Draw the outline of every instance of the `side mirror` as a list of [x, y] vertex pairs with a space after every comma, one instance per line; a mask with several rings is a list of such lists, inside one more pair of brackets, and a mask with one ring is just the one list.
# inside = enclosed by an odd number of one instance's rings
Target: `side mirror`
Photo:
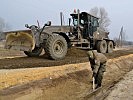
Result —
[[51, 21], [49, 21], [44, 25], [47, 26], [51, 26]]
[[69, 27], [71, 23], [71, 18], [69, 18]]
[[27, 24], [24, 25], [26, 26], [24, 27], [29, 28], [29, 25]]

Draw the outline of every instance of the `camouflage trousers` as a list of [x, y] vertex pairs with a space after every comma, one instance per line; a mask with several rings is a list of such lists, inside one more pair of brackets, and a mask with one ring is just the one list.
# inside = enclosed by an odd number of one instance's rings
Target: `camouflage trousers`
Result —
[[104, 72], [106, 71], [106, 62], [101, 64], [100, 65], [100, 66], [97, 73], [95, 77], [95, 84], [98, 84], [96, 85], [101, 86]]

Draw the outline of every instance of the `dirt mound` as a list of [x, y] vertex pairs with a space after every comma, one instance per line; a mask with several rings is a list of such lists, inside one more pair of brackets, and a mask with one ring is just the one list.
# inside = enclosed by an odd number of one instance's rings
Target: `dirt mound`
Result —
[[[0, 91], [0, 95], [2, 95], [1, 98], [2, 96], [1, 100], [6, 100], [10, 98], [10, 100], [15, 100], [17, 98], [19, 100], [44, 100], [45, 97], [45, 100], [76, 100], [80, 97], [77, 97], [87, 89], [86, 87], [90, 88], [93, 86], [90, 84], [88, 84], [90, 79], [91, 79], [91, 75], [90, 75], [89, 71], [85, 70], [81, 70], [83, 71], [79, 71], [72, 73], [68, 74], [65, 76], [61, 76], [60, 78], [54, 79], [44, 79], [36, 81], [20, 86], [15, 87]], [[23, 93], [28, 96], [25, 97], [23, 96]], [[41, 89], [43, 90], [40, 90]]]
[[76, 71], [85, 70], [83, 69], [88, 69], [89, 64], [88, 62], [86, 63], [70, 64], [63, 65], [59, 66], [54, 66], [48, 67], [32, 68], [16, 69], [7, 70], [3, 69], [5, 70], [0, 70], [0, 78], [1, 76], [0, 83], [0, 89], [6, 88], [12, 86], [16, 85], [17, 84], [22, 84], [37, 80], [39, 80], [43, 78], [53, 79], [58, 78], [61, 76], [66, 75], [70, 73], [72, 73]]
[[[87, 51], [89, 50], [84, 50], [73, 47], [69, 49], [68, 50], [67, 56], [70, 57], [87, 57]], [[114, 51], [111, 53], [105, 53], [105, 55], [106, 55], [108, 59], [112, 59], [118, 57], [130, 54], [133, 54], [133, 49], [129, 49], [131, 50], [120, 50]]]
[[[88, 58], [86, 53], [87, 51], [88, 50], [83, 50], [72, 47], [73, 48], [68, 49], [68, 52], [65, 58], [61, 60], [57, 60], [57, 61], [49, 59], [46, 55], [43, 55], [39, 57], [26, 57], [28, 56], [18, 58], [6, 59], [0, 59], [0, 69], [9, 69], [24, 68], [42, 67], [56, 66], [61, 65], [68, 64], [72, 64], [79, 63], [88, 62]], [[125, 50], [127, 51], [123, 50], [115, 51], [112, 53], [104, 54], [106, 55], [108, 59], [112, 59], [113, 58], [122, 56], [130, 54], [133, 54], [133, 49], [131, 50]], [[16, 53], [15, 55], [17, 55], [17, 51], [12, 51], [8, 52], [8, 51], [1, 50], [0, 54], [1, 56], [5, 56], [11, 54]]]
[[[25, 85], [13, 87], [8, 89], [2, 90], [0, 92], [2, 99], [2, 100], [6, 100], [10, 98], [10, 100], [13, 100], [17, 98], [19, 100], [26, 100], [24, 99], [33, 100], [73, 100], [94, 100], [94, 96], [93, 95], [93, 99], [88, 98], [88, 96], [86, 99], [87, 94], [91, 91], [90, 90], [92, 91], [92, 83], [89, 82], [92, 80], [92, 75], [91, 70], [84, 69], [86, 70], [76, 71], [72, 73], [68, 73], [64, 75], [62, 75], [58, 78], [53, 79], [49, 78], [36, 81], [25, 84]], [[113, 59], [110, 59], [107, 63], [107, 70], [104, 75], [103, 84], [102, 82], [103, 87], [110, 85], [108, 84], [113, 84], [117, 82], [118, 82], [118, 80], [122, 78], [124, 74], [132, 69], [133, 69], [133, 55], [131, 55], [133, 54], [129, 55]], [[96, 98], [97, 98], [100, 96], [98, 95]], [[88, 65], [84, 66], [87, 67], [88, 67]], [[72, 67], [71, 64], [70, 67]], [[62, 72], [61, 70], [60, 73]], [[98, 100], [100, 99], [95, 99]]]
[[111, 53], [107, 53], [104, 55], [106, 55], [108, 59], [110, 59], [122, 56], [130, 54], [133, 54], [133, 49], [129, 49], [131, 50], [118, 50]]
[[68, 56], [71, 57], [69, 56], [76, 57], [87, 57], [87, 53], [86, 55], [87, 50], [83, 50], [73, 47], [71, 48], [69, 48], [68, 51], [67, 56]]
[[[68, 49], [68, 51], [67, 55], [64, 59], [60, 60], [55, 60], [57, 61], [49, 59], [47, 55], [44, 55], [46, 54], [39, 56], [41, 57], [26, 57], [28, 56], [23, 57], [8, 59], [0, 59], [0, 69], [7, 69], [22, 68], [26, 68], [41, 67], [57, 66], [59, 65], [70, 64], [85, 62], [89, 60], [85, 58], [88, 56], [86, 56], [86, 52], [85, 50], [81, 50], [76, 48], [72, 48]], [[8, 53], [5, 53], [4, 49], [3, 51], [1, 50], [0, 54], [3, 56], [10, 55], [11, 53], [11, 52], [10, 50], [8, 55]], [[13, 52], [14, 54], [14, 51]]]
[[7, 57], [20, 56], [24, 56], [24, 53], [20, 51], [10, 50], [5, 49], [2, 47], [0, 47], [0, 58]]

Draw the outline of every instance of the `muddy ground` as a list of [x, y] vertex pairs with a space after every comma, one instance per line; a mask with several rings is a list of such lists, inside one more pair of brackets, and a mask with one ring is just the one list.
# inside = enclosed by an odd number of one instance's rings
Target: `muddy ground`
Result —
[[[88, 58], [86, 52], [87, 52], [86, 50], [82, 50], [74, 48], [70, 48], [72, 49], [69, 49], [67, 54], [65, 58], [61, 60], [55, 61], [48, 58], [47, 55], [44, 54], [39, 57], [26, 57], [23, 52], [15, 51], [11, 50], [11, 51], [6, 50], [4, 51], [5, 50], [0, 50], [0, 57], [4, 57], [6, 56], [11, 57], [16, 56], [14, 57], [18, 56], [22, 56], [24, 57], [20, 57], [9, 59], [11, 58], [7, 59], [0, 59], [0, 69], [8, 69], [25, 68], [42, 67], [47, 67], [60, 65], [69, 64], [79, 63], [88, 62]], [[115, 51], [112, 53], [104, 54], [106, 55], [108, 59], [110, 59], [126, 55], [131, 54], [133, 54], [133, 49], [129, 49], [131, 50], [119, 50]]]
[[[92, 77], [92, 73], [88, 70], [80, 70], [82, 71], [78, 71], [71, 73], [69, 73], [63, 76], [61, 76], [58, 78], [53, 79], [49, 78], [44, 78], [40, 80], [34, 81], [32, 81], [26, 84], [20, 85], [15, 86], [6, 88], [0, 91], [0, 100], [8, 100], [10, 97], [10, 100], [87, 100], [87, 98], [84, 98], [85, 95], [92, 90], [92, 82], [91, 84]], [[5, 59], [0, 59], [0, 68], [1, 70], [6, 69], [12, 69], [38, 67], [46, 67], [51, 66], [68, 64], [81, 63], [88, 62], [88, 59], [86, 55], [86, 51], [73, 48], [71, 49], [70, 49], [65, 59], [56, 61], [52, 60], [49, 60], [47, 56], [45, 55], [35, 58], [34, 57], [30, 58], [26, 57], [22, 52], [18, 52], [21, 54], [17, 55], [18, 56], [24, 56], [19, 58]], [[119, 69], [116, 68], [116, 72], [109, 72], [111, 74], [108, 74], [107, 75], [109, 67], [107, 67], [107, 71], [105, 74], [103, 82], [103, 86], [119, 81], [126, 72], [130, 71], [133, 67], [132, 65], [126, 67], [122, 66], [120, 71], [118, 74]], [[109, 59], [115, 58], [123, 56], [128, 56], [129, 54], [133, 54], [133, 49], [129, 49], [131, 50], [119, 50], [109, 54], [105, 54], [108, 58]], [[10, 55], [12, 54], [12, 51], [7, 51], [7, 53], [5, 53], [3, 54], [0, 50], [0, 56], [1, 54], [4, 56], [8, 56], [8, 52], [10, 56], [16, 56], [14, 52], [14, 55]], [[113, 62], [116, 61], [117, 63], [117, 59], [115, 60], [113, 60]], [[108, 65], [112, 64], [113, 63], [109, 63]], [[123, 60], [122, 60], [123, 62], [125, 61]]]

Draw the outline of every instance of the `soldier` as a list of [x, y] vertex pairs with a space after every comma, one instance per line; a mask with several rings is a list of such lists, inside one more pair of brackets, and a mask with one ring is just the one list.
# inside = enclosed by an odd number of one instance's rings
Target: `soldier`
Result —
[[87, 52], [89, 59], [91, 67], [93, 72], [93, 76], [95, 79], [95, 87], [96, 85], [95, 89], [99, 88], [100, 87], [101, 87], [102, 80], [103, 78], [103, 74], [106, 70], [105, 66], [106, 67], [107, 58], [104, 54], [100, 53], [99, 53], [95, 50], [91, 50]]

